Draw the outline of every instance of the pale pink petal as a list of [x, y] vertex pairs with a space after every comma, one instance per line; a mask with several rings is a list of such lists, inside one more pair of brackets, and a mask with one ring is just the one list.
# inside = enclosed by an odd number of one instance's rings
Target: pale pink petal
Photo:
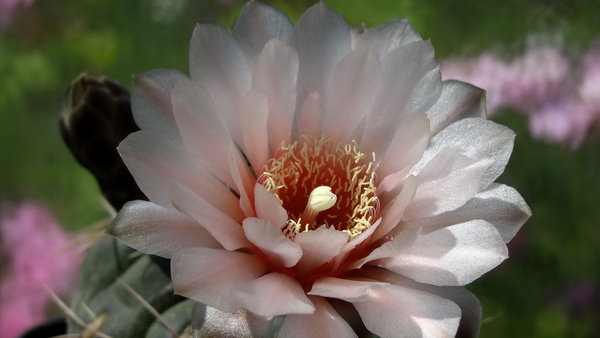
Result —
[[388, 53], [397, 48], [408, 43], [422, 40], [420, 36], [406, 19], [394, 19], [369, 29], [364, 32], [359, 39], [357, 44], [356, 49], [363, 48], [374, 50], [379, 56], [381, 58], [385, 57]]
[[275, 152], [284, 140], [289, 145], [292, 141], [292, 132], [296, 102], [296, 85], [299, 63], [297, 51], [292, 48], [288, 47], [280, 40], [273, 39], [267, 43], [259, 58], [253, 75], [252, 82], [253, 87], [263, 90], [268, 96], [269, 108], [268, 124], [269, 138], [270, 149]]
[[387, 146], [391, 140], [396, 130], [397, 122], [400, 116], [412, 113], [425, 113], [438, 99], [442, 90], [442, 86], [438, 64], [435, 61], [433, 48], [429, 41], [415, 41], [402, 46], [387, 54], [382, 60], [384, 79], [384, 88], [376, 104], [368, 114], [361, 146], [362, 151], [381, 153]]
[[272, 156], [269, 150], [268, 139], [267, 119], [269, 111], [269, 104], [265, 92], [252, 88], [246, 95], [242, 101], [240, 111], [240, 119], [243, 136], [243, 151], [254, 169], [254, 173], [262, 173], [263, 168], [267, 162]]
[[465, 222], [475, 219], [481, 219], [493, 224], [499, 232], [504, 242], [508, 243], [531, 215], [531, 211], [519, 193], [513, 188], [503, 185], [493, 183], [485, 190], [477, 194], [463, 206], [458, 209], [438, 215], [432, 217], [414, 220], [403, 221], [402, 227], [406, 228], [418, 226], [423, 227], [423, 232], [428, 233], [448, 226]]
[[277, 338], [319, 338], [342, 337], [352, 338], [357, 336], [352, 328], [348, 324], [336, 311], [329, 303], [328, 301], [320, 297], [309, 297], [309, 300], [314, 304], [315, 310], [313, 314], [291, 314], [286, 316]]
[[246, 55], [250, 69], [253, 66], [267, 42], [273, 38], [278, 39], [287, 43], [293, 31], [293, 25], [286, 15], [272, 7], [257, 1], [250, 1], [243, 7], [238, 16], [232, 31], [233, 35]]
[[411, 228], [403, 231], [398, 234], [391, 240], [385, 243], [371, 252], [368, 256], [357, 261], [353, 266], [357, 268], [361, 267], [364, 264], [379, 259], [399, 256], [404, 252], [408, 250], [415, 245], [420, 233], [421, 228]]
[[352, 52], [337, 63], [333, 74], [323, 128], [323, 133], [336, 143], [346, 144], [366, 113], [370, 110], [383, 87], [383, 77], [381, 63], [378, 56], [368, 49], [360, 49]]
[[320, 129], [322, 116], [321, 103], [320, 96], [318, 92], [310, 92], [306, 98], [302, 106], [298, 120], [299, 129], [298, 132], [301, 133], [304, 131], [313, 131], [317, 129]]
[[370, 239], [374, 232], [377, 230], [381, 223], [381, 218], [380, 218], [372, 224], [372, 225], [357, 236], [352, 239], [345, 244], [341, 251], [336, 258], [337, 261], [340, 258], [344, 258], [346, 254], [353, 250], [363, 243], [368, 243], [367, 240]]
[[431, 216], [454, 210], [463, 205], [469, 200], [480, 190], [483, 176], [493, 160], [485, 159], [480, 161], [460, 154], [452, 148], [448, 147], [438, 153], [418, 175], [418, 186], [412, 201], [403, 214], [406, 219], [411, 219]]
[[231, 136], [221, 114], [214, 104], [209, 94], [204, 87], [195, 82], [189, 82], [178, 85], [172, 92], [172, 101], [175, 118], [187, 151], [192, 155], [216, 176], [229, 186], [235, 189], [233, 180], [228, 170], [228, 162], [227, 157], [222, 155], [228, 153], [228, 147], [231, 142]]
[[273, 324], [273, 320], [269, 320], [253, 314], [243, 309], [233, 312], [227, 312], [219, 310], [201, 303], [196, 303], [192, 312], [192, 316], [191, 321], [194, 337], [212, 337], [245, 338], [270, 337]]
[[176, 293], [200, 302], [223, 311], [236, 311], [241, 307], [235, 297], [231, 297], [231, 293], [239, 286], [256, 279], [263, 275], [268, 268], [258, 259], [249, 254], [233, 251], [196, 247], [188, 247], [173, 253], [171, 259], [173, 286]]
[[503, 172], [513, 148], [515, 133], [507, 127], [479, 118], [468, 118], [458, 121], [452, 124], [433, 137], [430, 141], [429, 145], [421, 160], [413, 169], [411, 173], [416, 173], [422, 168], [439, 152], [448, 147], [452, 147], [460, 151], [460, 153], [481, 161], [490, 160], [493, 162], [485, 172], [481, 184], [481, 189], [485, 189], [490, 184]]
[[437, 286], [419, 283], [395, 273], [382, 269], [370, 269], [364, 269], [364, 278], [369, 278], [430, 293], [442, 297], [451, 301], [458, 305], [462, 311], [459, 327], [455, 337], [475, 338], [479, 336], [479, 331], [481, 323], [482, 312], [481, 305], [476, 296], [463, 287], [443, 286]]
[[299, 62], [299, 68], [297, 84], [297, 103], [304, 102], [309, 93], [316, 91], [321, 95], [322, 108], [328, 100], [328, 92], [335, 65], [346, 55], [351, 51], [351, 28], [340, 14], [326, 6], [323, 2], [319, 2], [304, 13], [297, 23], [290, 40], [290, 46], [298, 50]]
[[299, 275], [304, 275], [311, 272], [315, 269], [331, 260], [338, 255], [347, 242], [349, 237], [348, 233], [336, 230], [333, 227], [329, 228], [323, 226], [313, 231], [302, 232], [297, 235], [294, 241], [303, 249], [303, 255], [297, 265], [297, 270]]
[[239, 106], [242, 99], [251, 86], [251, 71], [248, 67], [245, 56], [238, 43], [228, 31], [221, 27], [212, 25], [197, 25], [191, 40], [190, 55], [190, 72], [192, 79], [206, 88], [224, 120], [236, 143], [241, 144], [241, 131], [239, 119]]
[[170, 258], [172, 253], [182, 248], [193, 246], [215, 248], [222, 247], [197, 221], [181, 214], [145, 201], [132, 201], [125, 204], [106, 231], [110, 235], [118, 238], [126, 244], [144, 253]]
[[437, 285], [443, 285], [456, 286], [468, 284], [486, 272], [495, 267], [508, 257], [508, 252], [505, 244], [494, 226], [484, 220], [474, 220], [441, 229], [418, 237], [412, 247], [393, 258], [381, 262], [377, 264], [389, 270], [403, 275], [422, 283]]
[[285, 267], [291, 267], [295, 265], [302, 256], [302, 251], [301, 247], [282, 234], [280, 227], [275, 225], [268, 221], [255, 218], [246, 218], [243, 223], [243, 228], [248, 240], [258, 247], [270, 260], [274, 264], [276, 268]]
[[280, 315], [289, 314], [309, 314], [313, 313], [315, 309], [313, 305], [306, 295], [300, 284], [295, 279], [288, 275], [283, 273], [275, 272], [263, 276], [257, 279], [251, 281], [236, 288], [232, 296], [236, 299], [243, 308], [257, 315], [269, 318]]
[[454, 337], [460, 321], [461, 311], [459, 307], [451, 301], [430, 293], [395, 285], [389, 285], [383, 288], [373, 289], [371, 294], [365, 301], [354, 303], [368, 330], [382, 337], [445, 337], [449, 338]]
[[371, 243], [378, 240], [387, 234], [399, 224], [406, 209], [413, 198], [418, 184], [418, 179], [414, 176], [410, 175], [405, 181], [401, 191], [392, 201], [388, 202], [382, 210], [381, 209], [382, 220], [380, 225], [373, 235], [370, 240]]
[[482, 310], [480, 302], [474, 294], [462, 287], [437, 287], [424, 284], [419, 284], [423, 287], [422, 290], [440, 296], [453, 302], [459, 306], [461, 310], [461, 317], [459, 327], [455, 337], [474, 338], [479, 337], [482, 315]]
[[[381, 222], [381, 217], [376, 222], [357, 236], [352, 239], [345, 244], [338, 255], [334, 258], [333, 262], [333, 266], [331, 271], [335, 271], [339, 269], [343, 263], [347, 263], [352, 262], [352, 260], [356, 258], [351, 256], [353, 251], [360, 254], [361, 250], [357, 249], [362, 245], [366, 245], [369, 243], [368, 241], [379, 226]], [[352, 265], [349, 266], [345, 264], [344, 269], [350, 269]]]
[[431, 134], [435, 135], [451, 124], [457, 121], [465, 118], [476, 117], [486, 119], [486, 92], [480, 88], [474, 86], [470, 84], [454, 80], [445, 80], [443, 84], [442, 92], [436, 104], [427, 111], [427, 115], [431, 123]]
[[215, 208], [202, 198], [186, 187], [180, 184], [174, 183], [171, 189], [171, 196], [173, 205], [182, 213], [189, 215], [202, 225], [226, 250], [235, 250], [241, 248], [253, 247], [252, 245], [246, 238], [242, 227], [240, 223]]
[[144, 130], [131, 134], [119, 145], [118, 150], [129, 170], [135, 178], [138, 185], [147, 197], [154, 203], [170, 209], [174, 210], [169, 193], [171, 181], [176, 181], [186, 186], [219, 210], [240, 222], [244, 216], [239, 206], [239, 201], [236, 197], [226, 186], [204, 167], [193, 159], [178, 142], [171, 141], [152, 131]]
[[341, 299], [348, 302], [358, 302], [366, 300], [371, 293], [373, 289], [379, 288], [389, 285], [388, 283], [373, 281], [366, 281], [328, 277], [318, 279], [314, 282], [311, 291], [306, 294], [310, 295]]
[[283, 207], [275, 195], [271, 193], [263, 186], [259, 184], [255, 184], [254, 194], [256, 214], [259, 219], [267, 220], [277, 227], [280, 228], [284, 226], [288, 219], [287, 211]]
[[398, 128], [386, 151], [379, 156], [380, 162], [381, 163], [377, 169], [377, 173], [380, 177], [384, 178], [388, 175], [404, 170], [408, 173], [411, 167], [417, 163], [421, 158], [426, 148], [429, 141], [429, 130], [430, 126], [428, 118], [425, 114], [408, 114], [401, 117], [398, 122]]
[[177, 140], [180, 138], [173, 114], [171, 103], [171, 92], [174, 87], [180, 83], [188, 82], [189, 78], [177, 70], [157, 69], [133, 77], [133, 85], [131, 97], [131, 102], [133, 114], [136, 123], [141, 129], [154, 131], [172, 140]]
[[253, 192], [256, 181], [245, 161], [234, 144], [230, 144], [228, 154], [230, 172], [235, 184], [236, 189], [240, 195], [240, 206], [247, 217], [254, 217], [255, 214], [253, 206], [254, 202], [254, 196]]

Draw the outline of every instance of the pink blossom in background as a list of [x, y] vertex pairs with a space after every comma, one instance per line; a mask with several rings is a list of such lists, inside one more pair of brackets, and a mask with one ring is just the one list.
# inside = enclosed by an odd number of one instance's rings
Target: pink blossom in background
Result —
[[546, 47], [544, 48], [535, 48], [531, 49], [524, 55], [516, 59], [507, 66], [507, 75], [503, 90], [503, 95], [508, 103], [518, 109], [527, 111], [538, 109], [548, 101], [559, 96], [570, 89], [569, 85], [571, 68], [568, 61], [560, 50], [554, 48]]
[[27, 202], [16, 206], [6, 204], [0, 205], [0, 236], [3, 254], [8, 257], [9, 266], [4, 268], [0, 286], [0, 336], [7, 338], [16, 337], [30, 327], [46, 320], [46, 310], [52, 301], [48, 293], [44, 288], [44, 284], [59, 295], [70, 295], [74, 290], [78, 280], [78, 270], [82, 256], [78, 250], [66, 250], [70, 244], [70, 238], [60, 227], [53, 216], [46, 210], [34, 203]]
[[33, 0], [0, 0], [0, 28], [6, 27], [11, 21], [13, 16], [19, 8], [25, 8], [29, 6], [33, 3]]
[[596, 117], [600, 111], [600, 47], [597, 47], [587, 52], [582, 59], [582, 68], [583, 70], [582, 79], [578, 87], [578, 93], [580, 98], [589, 110], [596, 112]]
[[589, 134], [592, 126], [600, 120], [600, 50], [592, 48], [579, 59], [569, 60], [561, 49], [552, 47], [535, 47], [529, 49], [526, 53], [510, 62], [506, 62], [490, 53], [486, 53], [475, 59], [451, 59], [441, 63], [443, 79], [456, 79], [473, 83], [487, 91], [487, 100], [488, 114], [492, 115], [501, 107], [510, 107], [530, 116], [530, 130], [534, 137], [567, 144], [574, 149], [578, 148]]

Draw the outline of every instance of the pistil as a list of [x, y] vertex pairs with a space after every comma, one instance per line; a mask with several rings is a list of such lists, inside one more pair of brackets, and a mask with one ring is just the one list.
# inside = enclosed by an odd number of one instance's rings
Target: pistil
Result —
[[331, 187], [327, 186], [320, 186], [312, 190], [305, 208], [300, 218], [305, 225], [306, 223], [306, 228], [311, 228], [319, 212], [327, 210], [334, 206], [337, 200], [337, 196], [331, 191]]

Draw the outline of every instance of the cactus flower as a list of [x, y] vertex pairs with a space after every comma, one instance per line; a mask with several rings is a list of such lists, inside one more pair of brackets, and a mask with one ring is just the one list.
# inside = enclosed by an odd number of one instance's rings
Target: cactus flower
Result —
[[515, 189], [493, 182], [502, 173], [512, 151], [514, 132], [486, 119], [484, 91], [461, 81], [442, 81], [431, 43], [422, 39], [405, 19], [393, 20], [369, 29], [349, 26], [340, 15], [320, 2], [308, 10], [294, 27], [284, 14], [263, 3], [251, 1], [243, 8], [231, 32], [213, 25], [197, 25], [191, 40], [190, 78], [178, 71], [158, 69], [135, 77], [132, 95], [133, 114], [141, 131], [132, 134], [119, 145], [119, 152], [149, 201], [131, 201], [119, 213], [107, 231], [139, 251], [170, 258], [174, 292], [198, 301], [192, 318], [196, 336], [257, 337], [277, 333], [279, 337], [348, 337], [375, 334], [382, 337], [432, 337], [477, 336], [482, 312], [477, 298], [463, 287], [508, 258], [506, 244], [530, 215], [529, 209]]

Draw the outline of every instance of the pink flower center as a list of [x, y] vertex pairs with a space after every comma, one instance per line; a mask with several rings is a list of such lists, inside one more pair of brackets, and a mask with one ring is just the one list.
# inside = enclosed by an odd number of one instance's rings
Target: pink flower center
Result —
[[379, 211], [379, 201], [375, 193], [375, 175], [373, 168], [375, 157], [373, 153], [371, 162], [367, 160], [355, 141], [345, 145], [340, 144], [334, 145], [331, 140], [317, 132], [303, 134], [297, 141], [290, 145], [282, 144], [273, 158], [265, 165], [264, 171], [257, 181], [277, 197], [288, 213], [288, 222], [280, 229], [292, 241], [299, 232], [314, 230], [323, 225], [332, 226], [337, 230], [347, 232], [352, 239], [371, 226]]

